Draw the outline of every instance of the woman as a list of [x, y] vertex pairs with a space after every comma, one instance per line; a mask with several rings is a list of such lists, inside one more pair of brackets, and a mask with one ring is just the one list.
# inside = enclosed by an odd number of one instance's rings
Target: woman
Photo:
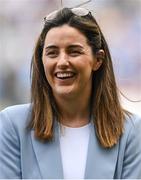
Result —
[[110, 53], [106, 42], [98, 24], [90, 12], [83, 8], [76, 8], [72, 9], [64, 8], [62, 10], [53, 12], [46, 17], [44, 26], [36, 45], [32, 62], [32, 91], [31, 89], [32, 99], [31, 104], [23, 105], [19, 105], [7, 108], [0, 113], [0, 178], [27, 178], [34, 179], [38, 178], [49, 179], [84, 179], [112, 179], [141, 178], [141, 120], [123, 109], [120, 104], [115, 80]]

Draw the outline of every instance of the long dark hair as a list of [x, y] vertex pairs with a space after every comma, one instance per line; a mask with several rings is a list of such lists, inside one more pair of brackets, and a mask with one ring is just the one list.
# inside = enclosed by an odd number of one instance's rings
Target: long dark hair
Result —
[[99, 50], [103, 49], [105, 53], [105, 57], [103, 58], [103, 62], [101, 66], [97, 71], [93, 72], [92, 83], [91, 114], [92, 113], [97, 136], [100, 142], [103, 147], [111, 147], [117, 143], [119, 139], [123, 132], [123, 125], [125, 117], [126, 112], [122, 108], [119, 100], [117, 87], [115, 79], [111, 57], [108, 46], [101, 30], [94, 17], [89, 13], [85, 16], [81, 17], [76, 15], [72, 13], [71, 9], [67, 8], [64, 8], [58, 12], [57, 16], [53, 19], [45, 22], [45, 24], [36, 44], [32, 61], [32, 82], [31, 93], [32, 111], [32, 115], [30, 125], [29, 123], [30, 128], [34, 128], [36, 137], [41, 140], [52, 140], [54, 133], [53, 135], [54, 118], [59, 118], [59, 113], [57, 110], [54, 98], [52, 92], [51, 88], [46, 78], [43, 66], [42, 59], [43, 48], [46, 35], [51, 28], [60, 26], [64, 24], [67, 24], [72, 27], [76, 28], [80, 31], [86, 36], [88, 43], [91, 47], [94, 54]]

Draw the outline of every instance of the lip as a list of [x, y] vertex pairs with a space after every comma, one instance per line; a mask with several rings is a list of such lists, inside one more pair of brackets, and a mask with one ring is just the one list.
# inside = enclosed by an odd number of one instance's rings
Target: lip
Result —
[[[63, 84], [63, 86], [66, 85], [70, 85], [75, 81], [76, 77], [77, 74], [73, 71], [58, 71], [54, 73], [57, 84], [62, 86]], [[66, 78], [62, 79], [64, 78], [59, 78], [57, 77], [57, 73], [73, 73], [74, 75], [73, 76], [69, 78]]]
[[[58, 71], [54, 73], [54, 74], [57, 79], [64, 80], [70, 79], [75, 77], [76, 73], [73, 71]], [[62, 78], [60, 75], [60, 79], [58, 76], [57, 78], [57, 74], [71, 74], [73, 75], [67, 78], [66, 76], [66, 79], [64, 75], [64, 79], [62, 75]]]

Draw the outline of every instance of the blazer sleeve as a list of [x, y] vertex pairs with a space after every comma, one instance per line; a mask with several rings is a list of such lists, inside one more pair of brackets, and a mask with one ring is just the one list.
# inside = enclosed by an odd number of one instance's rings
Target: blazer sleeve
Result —
[[11, 121], [7, 111], [5, 110], [1, 112], [0, 113], [0, 179], [21, 179], [21, 172], [20, 153], [20, 144], [18, 136], [18, 133], [16, 133], [16, 130], [14, 126]]
[[126, 145], [124, 156], [122, 172], [122, 179], [141, 179], [141, 119], [138, 117], [134, 117], [134, 119], [131, 119], [131, 127], [128, 136], [127, 140]]

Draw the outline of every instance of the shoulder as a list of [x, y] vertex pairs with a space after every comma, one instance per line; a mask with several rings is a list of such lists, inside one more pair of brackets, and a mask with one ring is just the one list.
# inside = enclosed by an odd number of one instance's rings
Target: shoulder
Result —
[[[121, 135], [120, 145], [124, 147], [125, 148], [129, 146], [131, 147], [132, 146], [136, 148], [137, 147], [141, 150], [141, 145], [139, 145], [141, 140], [141, 117], [135, 114], [130, 114], [132, 115], [126, 115], [124, 127], [124, 131], [122, 137]], [[141, 155], [141, 152], [140, 153]]]
[[26, 121], [28, 124], [28, 122], [30, 118], [31, 111], [32, 107], [31, 109], [31, 104], [20, 104], [22, 105], [17, 105], [11, 106], [6, 108], [0, 112], [0, 127], [7, 127], [7, 128], [11, 125], [18, 128], [18, 127], [22, 126], [20, 127], [26, 126]]
[[124, 128], [125, 134], [127, 132], [128, 133], [132, 131], [136, 133], [136, 130], [140, 130], [141, 132], [141, 117], [135, 114], [130, 114], [132, 115], [126, 115]]
[[27, 110], [28, 112], [31, 106], [31, 104], [19, 104], [21, 105], [16, 105], [10, 106], [2, 110], [0, 113], [8, 113], [9, 114], [10, 112], [11, 116], [13, 114], [17, 114], [17, 115], [21, 113], [22, 113], [22, 114], [27, 112]]
[[119, 144], [118, 158], [117, 169], [117, 177], [119, 177], [122, 179], [136, 179], [141, 178], [141, 117], [137, 116], [139, 115], [132, 114], [131, 115], [127, 115], [125, 120], [124, 131], [120, 139]]
[[19, 105], [13, 106], [6, 108], [0, 112], [0, 169], [3, 169], [0, 173], [0, 177], [7, 178], [12, 178], [10, 177], [16, 178], [20, 178], [21, 176], [21, 171], [20, 167], [21, 161], [21, 149], [25, 150], [28, 146], [24, 144], [26, 141], [27, 145], [29, 142], [28, 138], [29, 136], [26, 130], [27, 124], [27, 123], [30, 119], [31, 105], [29, 104], [25, 104], [23, 105]]

